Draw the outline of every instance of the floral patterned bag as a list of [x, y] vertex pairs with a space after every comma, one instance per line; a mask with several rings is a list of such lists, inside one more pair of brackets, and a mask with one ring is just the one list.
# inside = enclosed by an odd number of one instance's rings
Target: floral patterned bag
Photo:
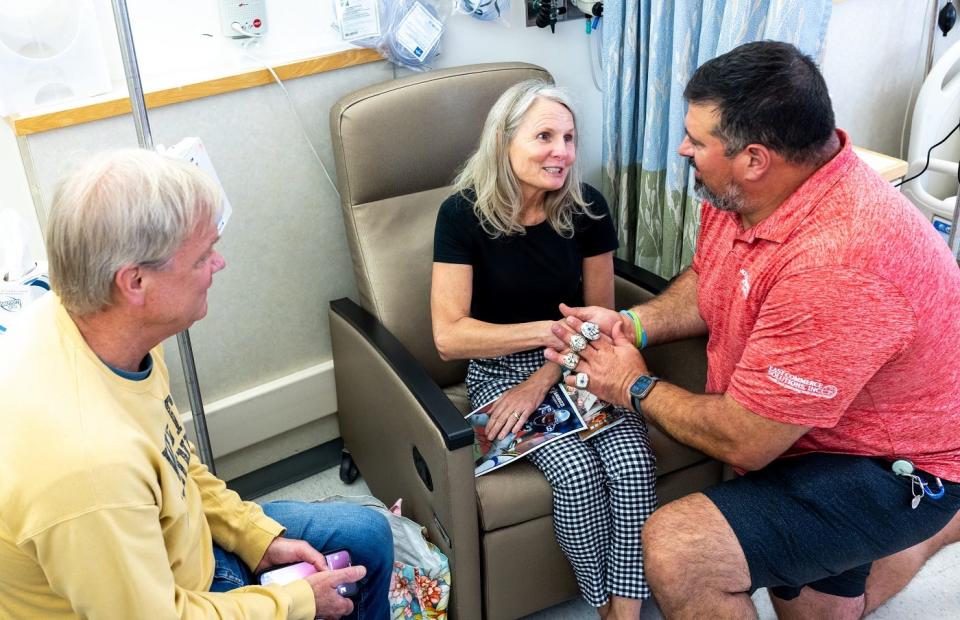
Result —
[[382, 502], [371, 496], [331, 496], [320, 501], [339, 501], [364, 505], [384, 514], [390, 523], [394, 541], [394, 566], [389, 596], [392, 620], [446, 620], [450, 593], [451, 576], [448, 559], [436, 546], [426, 540], [426, 528], [400, 514], [401, 499], [388, 509]]
[[395, 561], [390, 593], [391, 616], [394, 620], [407, 619], [419, 620], [434, 619], [446, 619], [450, 592], [450, 573], [447, 558], [430, 542], [423, 540], [431, 553], [442, 559], [441, 568], [434, 574], [419, 567]]

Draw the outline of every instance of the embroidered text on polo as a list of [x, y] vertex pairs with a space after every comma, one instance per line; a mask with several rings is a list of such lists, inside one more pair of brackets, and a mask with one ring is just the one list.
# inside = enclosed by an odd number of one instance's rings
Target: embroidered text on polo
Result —
[[767, 374], [771, 381], [785, 388], [801, 394], [808, 394], [820, 398], [825, 398], [830, 399], [835, 397], [838, 391], [837, 387], [833, 385], [826, 385], [817, 381], [800, 377], [780, 368], [769, 366]]

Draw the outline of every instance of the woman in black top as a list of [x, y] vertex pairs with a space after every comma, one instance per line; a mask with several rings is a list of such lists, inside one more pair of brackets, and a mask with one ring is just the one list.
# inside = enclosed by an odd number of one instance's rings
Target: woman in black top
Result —
[[[437, 218], [431, 300], [434, 338], [443, 359], [470, 359], [467, 386], [474, 408], [499, 397], [490, 412], [487, 437], [500, 439], [520, 430], [553, 385], [561, 381], [562, 368], [544, 359], [543, 347], [566, 347], [550, 329], [561, 317], [558, 304], [614, 306], [613, 252], [618, 242], [603, 195], [580, 181], [576, 162], [575, 121], [567, 95], [546, 82], [528, 81], [508, 89], [491, 109], [478, 147], [455, 182], [455, 193], [443, 203]], [[554, 522], [558, 542], [573, 566], [583, 597], [605, 618], [638, 618], [642, 599], [650, 595], [642, 567], [641, 526], [656, 507], [654, 461], [643, 420], [631, 411], [620, 424], [584, 441], [574, 433], [528, 454], [531, 461], [544, 472], [554, 491]]]

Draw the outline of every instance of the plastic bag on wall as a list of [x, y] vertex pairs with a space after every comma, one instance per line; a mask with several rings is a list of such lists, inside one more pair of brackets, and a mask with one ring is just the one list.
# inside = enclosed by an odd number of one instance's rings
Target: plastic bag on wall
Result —
[[418, 71], [430, 69], [433, 61], [439, 53], [439, 44], [450, 9], [447, 3], [434, 3], [427, 0], [387, 0], [391, 9], [391, 20], [381, 52], [394, 63]]
[[387, 23], [386, 4], [383, 0], [333, 0], [335, 22], [331, 25], [340, 35], [341, 40], [352, 43], [357, 46], [376, 49], [382, 40], [383, 26]]
[[[432, 63], [439, 53], [440, 40], [451, 11], [449, 0], [437, 2], [430, 0], [334, 0], [341, 37], [359, 46], [375, 49], [388, 60], [398, 65], [417, 71], [432, 69]], [[374, 21], [378, 22], [378, 34], [372, 34]]]
[[467, 15], [479, 20], [498, 24], [510, 28], [510, 8], [511, 4], [510, 0], [453, 0], [454, 8], [454, 12]]

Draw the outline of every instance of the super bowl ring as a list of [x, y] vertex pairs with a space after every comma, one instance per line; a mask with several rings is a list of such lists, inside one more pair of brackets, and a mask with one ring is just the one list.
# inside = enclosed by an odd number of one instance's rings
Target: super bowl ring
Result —
[[598, 325], [594, 323], [590, 322], [584, 322], [580, 328], [580, 333], [586, 338], [591, 341], [597, 340], [600, 335], [600, 330]]
[[587, 339], [583, 336], [579, 334], [573, 334], [570, 339], [570, 348], [573, 352], [578, 353], [586, 348], [588, 343]]
[[578, 354], [573, 352], [571, 352], [566, 354], [561, 358], [561, 362], [563, 366], [571, 371], [575, 369], [579, 362], [580, 358]]

